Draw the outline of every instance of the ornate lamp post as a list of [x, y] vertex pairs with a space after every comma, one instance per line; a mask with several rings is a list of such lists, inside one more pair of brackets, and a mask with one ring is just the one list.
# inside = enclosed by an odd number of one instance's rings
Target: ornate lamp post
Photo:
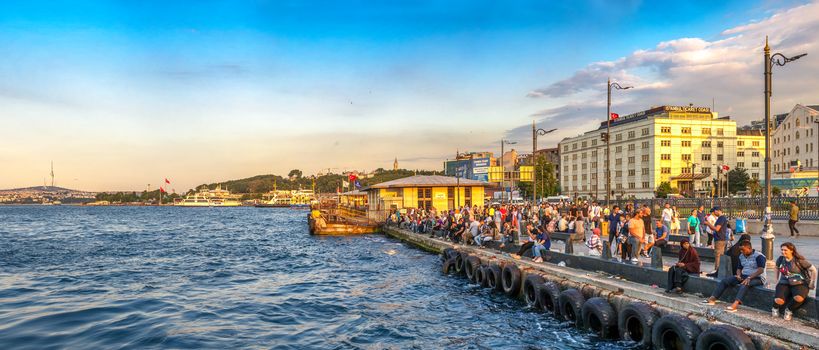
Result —
[[613, 84], [610, 79], [610, 77], [607, 81], [607, 129], [605, 138], [606, 144], [606, 205], [609, 206], [610, 204], [611, 189], [610, 158], [610, 144], [611, 104], [611, 96], [612, 88], [620, 90], [624, 90], [632, 88], [631, 86], [626, 86], [624, 87], [615, 82]]
[[533, 120], [532, 128], [533, 142], [532, 165], [533, 172], [532, 177], [532, 193], [533, 204], [537, 204], [536, 183], [536, 177], [534, 173], [534, 170], [536, 166], [536, 161], [537, 141], [538, 135], [543, 136], [549, 133], [556, 131], [558, 129], [552, 129], [548, 130], [540, 129], [536, 128], [535, 121]]
[[791, 57], [787, 57], [780, 53], [771, 54], [767, 36], [766, 37], [766, 44], [764, 48], [764, 55], [765, 101], [764, 105], [765, 111], [765, 194], [766, 201], [765, 216], [765, 224], [762, 237], [762, 252], [768, 259], [769, 264], [773, 261], [773, 246], [774, 238], [771, 220], [771, 202], [772, 184], [770, 147], [771, 141], [771, 131], [770, 104], [772, 93], [772, 69], [773, 65], [783, 66], [808, 54], [804, 53]]

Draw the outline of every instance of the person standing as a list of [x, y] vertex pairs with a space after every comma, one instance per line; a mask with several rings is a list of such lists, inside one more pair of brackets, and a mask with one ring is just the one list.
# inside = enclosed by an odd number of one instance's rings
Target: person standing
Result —
[[711, 209], [712, 215], [717, 218], [714, 224], [707, 222], [707, 226], [713, 231], [715, 263], [715, 271], [707, 276], [711, 277], [716, 277], [718, 274], [721, 256], [725, 253], [727, 242], [727, 227], [728, 221], [727, 217], [723, 215], [721, 207], [717, 206]]
[[700, 223], [699, 219], [697, 215], [697, 210], [692, 210], [691, 214], [687, 219], [689, 239], [690, 244], [696, 246], [700, 246], [700, 236], [699, 238]]
[[634, 216], [628, 223], [628, 227], [629, 235], [628, 242], [631, 247], [630, 256], [632, 264], [639, 262], [638, 258], [641, 247], [645, 242], [645, 236], [646, 236], [644, 223], [642, 218], [643, 212], [639, 211], [636, 211]]
[[788, 224], [790, 231], [790, 236], [793, 237], [795, 231], [797, 239], [799, 236], [799, 231], [796, 227], [796, 224], [799, 220], [799, 213], [800, 209], [795, 201], [791, 201], [791, 207], [789, 213], [789, 219]]
[[665, 203], [664, 208], [662, 211], [661, 215], [663, 227], [664, 225], [666, 229], [666, 231], [671, 231], [671, 225], [673, 216], [673, 211], [671, 207], [670, 203]]

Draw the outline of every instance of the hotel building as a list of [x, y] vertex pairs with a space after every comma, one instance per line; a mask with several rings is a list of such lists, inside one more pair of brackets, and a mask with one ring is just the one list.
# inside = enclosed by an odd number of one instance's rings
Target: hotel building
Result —
[[805, 190], [817, 187], [817, 178], [819, 170], [819, 151], [816, 146], [819, 142], [819, 105], [805, 106], [797, 104], [778, 124], [771, 136], [772, 144], [772, 185], [780, 188], [785, 192], [792, 192], [796, 194]]
[[[661, 106], [621, 117], [611, 122], [610, 129], [611, 186], [612, 198], [632, 197], [641, 198], [652, 198], [656, 189], [662, 182], [668, 182], [681, 193], [704, 195], [711, 193], [721, 165], [727, 165], [732, 168], [742, 165], [751, 176], [762, 179], [764, 172], [764, 138], [759, 131], [743, 131], [738, 134], [736, 122], [727, 118], [719, 118], [717, 113], [705, 107]], [[606, 198], [606, 141], [600, 136], [606, 132], [606, 123], [602, 122], [599, 128], [575, 137], [562, 140], [559, 145], [561, 160], [561, 186], [563, 194], [573, 196], [586, 196], [594, 198]]]

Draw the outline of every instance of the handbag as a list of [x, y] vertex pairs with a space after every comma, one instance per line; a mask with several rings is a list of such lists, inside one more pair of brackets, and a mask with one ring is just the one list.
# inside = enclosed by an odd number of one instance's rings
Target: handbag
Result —
[[796, 286], [804, 284], [804, 277], [800, 274], [795, 274], [787, 276], [788, 285], [792, 286]]

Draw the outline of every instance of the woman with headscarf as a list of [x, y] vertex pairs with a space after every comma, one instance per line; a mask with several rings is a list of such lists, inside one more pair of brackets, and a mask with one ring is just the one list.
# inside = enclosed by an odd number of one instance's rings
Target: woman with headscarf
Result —
[[666, 289], [666, 293], [675, 292], [679, 294], [683, 292], [683, 287], [687, 280], [689, 274], [694, 274], [699, 275], [700, 271], [700, 260], [697, 252], [695, 248], [691, 246], [688, 238], [683, 238], [680, 244], [681, 248], [678, 254], [678, 262], [668, 270], [668, 288]]

